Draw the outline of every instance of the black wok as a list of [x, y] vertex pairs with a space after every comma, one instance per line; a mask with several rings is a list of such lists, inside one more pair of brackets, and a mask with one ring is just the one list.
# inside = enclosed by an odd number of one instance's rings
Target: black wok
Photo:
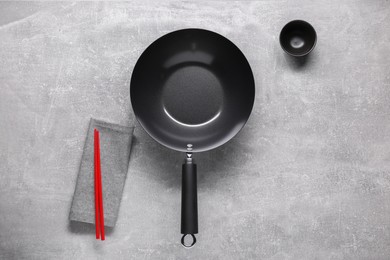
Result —
[[192, 153], [206, 151], [217, 147], [225, 143], [236, 135], [248, 120], [254, 103], [255, 87], [253, 75], [249, 64], [242, 52], [230, 41], [217, 33], [200, 29], [184, 29], [167, 34], [153, 42], [141, 55], [134, 68], [130, 85], [131, 102], [137, 119], [146, 132], [159, 143], [169, 148], [186, 153], [186, 158], [183, 166], [182, 185], [182, 217], [181, 222], [182, 244], [186, 246], [184, 242], [185, 236], [189, 234], [193, 239], [191, 246], [197, 242], [194, 234], [198, 233], [197, 209], [196, 166], [192, 158]]

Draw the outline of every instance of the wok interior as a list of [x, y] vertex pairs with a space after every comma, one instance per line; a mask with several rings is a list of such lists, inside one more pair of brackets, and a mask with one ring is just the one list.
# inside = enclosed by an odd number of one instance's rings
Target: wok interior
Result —
[[223, 144], [233, 137], [243, 127], [249, 116], [253, 106], [255, 90], [252, 72], [246, 59], [240, 50], [231, 42], [222, 36], [209, 31], [197, 29], [185, 29], [168, 34], [160, 38], [150, 45], [140, 57], [134, 69], [131, 81], [131, 100], [135, 114], [143, 128], [156, 140], [167, 147], [180, 151], [186, 151], [188, 145], [192, 145], [194, 152], [209, 150]]

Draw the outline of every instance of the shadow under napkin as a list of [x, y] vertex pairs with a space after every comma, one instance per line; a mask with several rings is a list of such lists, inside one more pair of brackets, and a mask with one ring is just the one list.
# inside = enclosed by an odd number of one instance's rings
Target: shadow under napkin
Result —
[[[80, 222], [76, 221], [69, 221], [68, 230], [73, 233], [80, 234], [95, 234], [95, 225], [91, 223]], [[105, 227], [105, 233], [106, 235], [110, 235], [114, 230], [114, 227]]]

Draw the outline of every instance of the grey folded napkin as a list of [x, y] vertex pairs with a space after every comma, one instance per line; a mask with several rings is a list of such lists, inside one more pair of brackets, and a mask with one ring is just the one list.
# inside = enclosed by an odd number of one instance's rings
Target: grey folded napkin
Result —
[[69, 217], [70, 221], [77, 221], [95, 224], [94, 181], [94, 129], [99, 130], [100, 136], [101, 169], [103, 198], [104, 218], [105, 226], [111, 227], [115, 226], [118, 214], [124, 186], [127, 174], [134, 126], [128, 127], [109, 123], [91, 118], [85, 143], [77, 180]]

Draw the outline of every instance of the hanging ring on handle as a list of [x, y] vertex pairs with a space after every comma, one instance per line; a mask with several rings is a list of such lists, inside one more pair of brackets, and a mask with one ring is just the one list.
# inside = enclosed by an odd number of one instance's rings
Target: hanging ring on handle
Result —
[[[196, 238], [194, 234], [185, 234], [182, 236], [181, 243], [182, 245], [187, 248], [191, 248], [196, 242]], [[192, 243], [190, 245], [186, 245], [185, 242], [185, 238], [187, 235], [191, 235], [192, 237]]]

